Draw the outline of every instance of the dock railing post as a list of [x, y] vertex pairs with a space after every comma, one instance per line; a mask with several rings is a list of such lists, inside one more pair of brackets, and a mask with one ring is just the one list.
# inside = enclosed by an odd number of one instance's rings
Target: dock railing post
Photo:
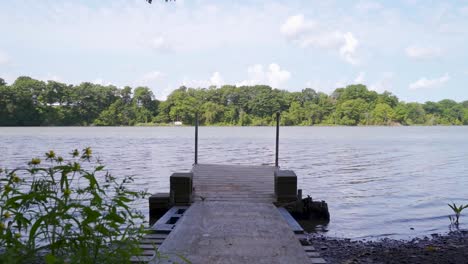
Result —
[[198, 112], [196, 112], [195, 117], [195, 151], [194, 164], [197, 165], [198, 163], [198, 127], [199, 125]]
[[275, 158], [275, 166], [278, 167], [279, 167], [279, 134], [280, 116], [280, 112], [277, 112], [276, 115], [276, 141]]

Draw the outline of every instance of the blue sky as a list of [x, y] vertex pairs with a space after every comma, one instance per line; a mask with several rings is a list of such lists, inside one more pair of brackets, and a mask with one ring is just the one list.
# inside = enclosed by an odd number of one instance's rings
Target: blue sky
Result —
[[182, 85], [194, 87], [229, 84], [243, 85], [267, 84], [277, 88], [298, 91], [307, 86], [330, 94], [335, 88], [354, 83], [362, 83], [379, 92], [387, 90], [406, 101], [436, 101], [447, 98], [459, 101], [468, 100], [468, 1], [426, 1], [420, 0], [382, 1], [291, 1], [259, 0], [245, 1], [178, 0], [174, 3], [155, 0], [151, 6], [143, 0], [68, 0], [14, 1], [0, 0], [0, 76], [10, 83], [19, 76], [25, 75], [44, 80], [56, 80], [68, 83], [79, 83], [84, 81], [121, 86], [128, 85], [132, 86], [143, 85], [150, 87], [158, 98], [163, 99], [172, 90]]

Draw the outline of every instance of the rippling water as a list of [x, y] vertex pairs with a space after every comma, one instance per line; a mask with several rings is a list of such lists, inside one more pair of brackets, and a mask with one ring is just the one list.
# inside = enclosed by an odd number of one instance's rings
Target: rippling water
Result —
[[[322, 199], [328, 202], [332, 221], [324, 228], [330, 236], [374, 239], [383, 237], [408, 238], [449, 231], [449, 202], [468, 203], [468, 127], [282, 127], [281, 131], [280, 150], [280, 167], [295, 170], [298, 176], [298, 187], [315, 199]], [[69, 153], [72, 149], [90, 146], [114, 175], [134, 175], [136, 188], [141, 189], [149, 188], [149, 192], [168, 191], [171, 172], [189, 170], [193, 162], [193, 127], [115, 127], [111, 128], [81, 127], [26, 128], [0, 128], [0, 167], [13, 167], [24, 165], [31, 157], [40, 156], [49, 149], [53, 149], [58, 153]], [[274, 127], [200, 127], [199, 163], [250, 164], [274, 164]], [[461, 228], [468, 228], [468, 211], [461, 218]], [[143, 200], [138, 206], [147, 214], [147, 203]]]

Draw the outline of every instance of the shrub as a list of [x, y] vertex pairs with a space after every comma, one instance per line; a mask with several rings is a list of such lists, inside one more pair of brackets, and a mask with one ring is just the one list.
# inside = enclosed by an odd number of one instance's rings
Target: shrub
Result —
[[131, 207], [134, 201], [145, 197], [147, 192], [136, 192], [129, 189], [127, 185], [134, 180], [130, 177], [116, 178], [106, 171], [100, 161], [92, 156], [92, 149], [86, 148], [81, 151], [75, 150], [70, 154], [70, 159], [66, 160], [52, 151], [45, 154], [43, 162], [40, 158], [32, 158], [27, 167], [10, 170], [0, 170], [0, 262], [11, 263], [130, 263], [130, 256], [139, 254], [138, 242], [144, 234], [143, 215]]

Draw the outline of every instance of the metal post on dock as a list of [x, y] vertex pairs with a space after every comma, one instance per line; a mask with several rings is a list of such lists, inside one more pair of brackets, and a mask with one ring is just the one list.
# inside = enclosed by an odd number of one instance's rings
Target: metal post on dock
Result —
[[275, 166], [278, 167], [279, 167], [279, 134], [280, 116], [280, 112], [277, 112], [276, 115], [276, 143], [275, 160]]
[[194, 163], [195, 165], [198, 164], [198, 127], [199, 125], [198, 112], [196, 112], [195, 117], [195, 152]]

